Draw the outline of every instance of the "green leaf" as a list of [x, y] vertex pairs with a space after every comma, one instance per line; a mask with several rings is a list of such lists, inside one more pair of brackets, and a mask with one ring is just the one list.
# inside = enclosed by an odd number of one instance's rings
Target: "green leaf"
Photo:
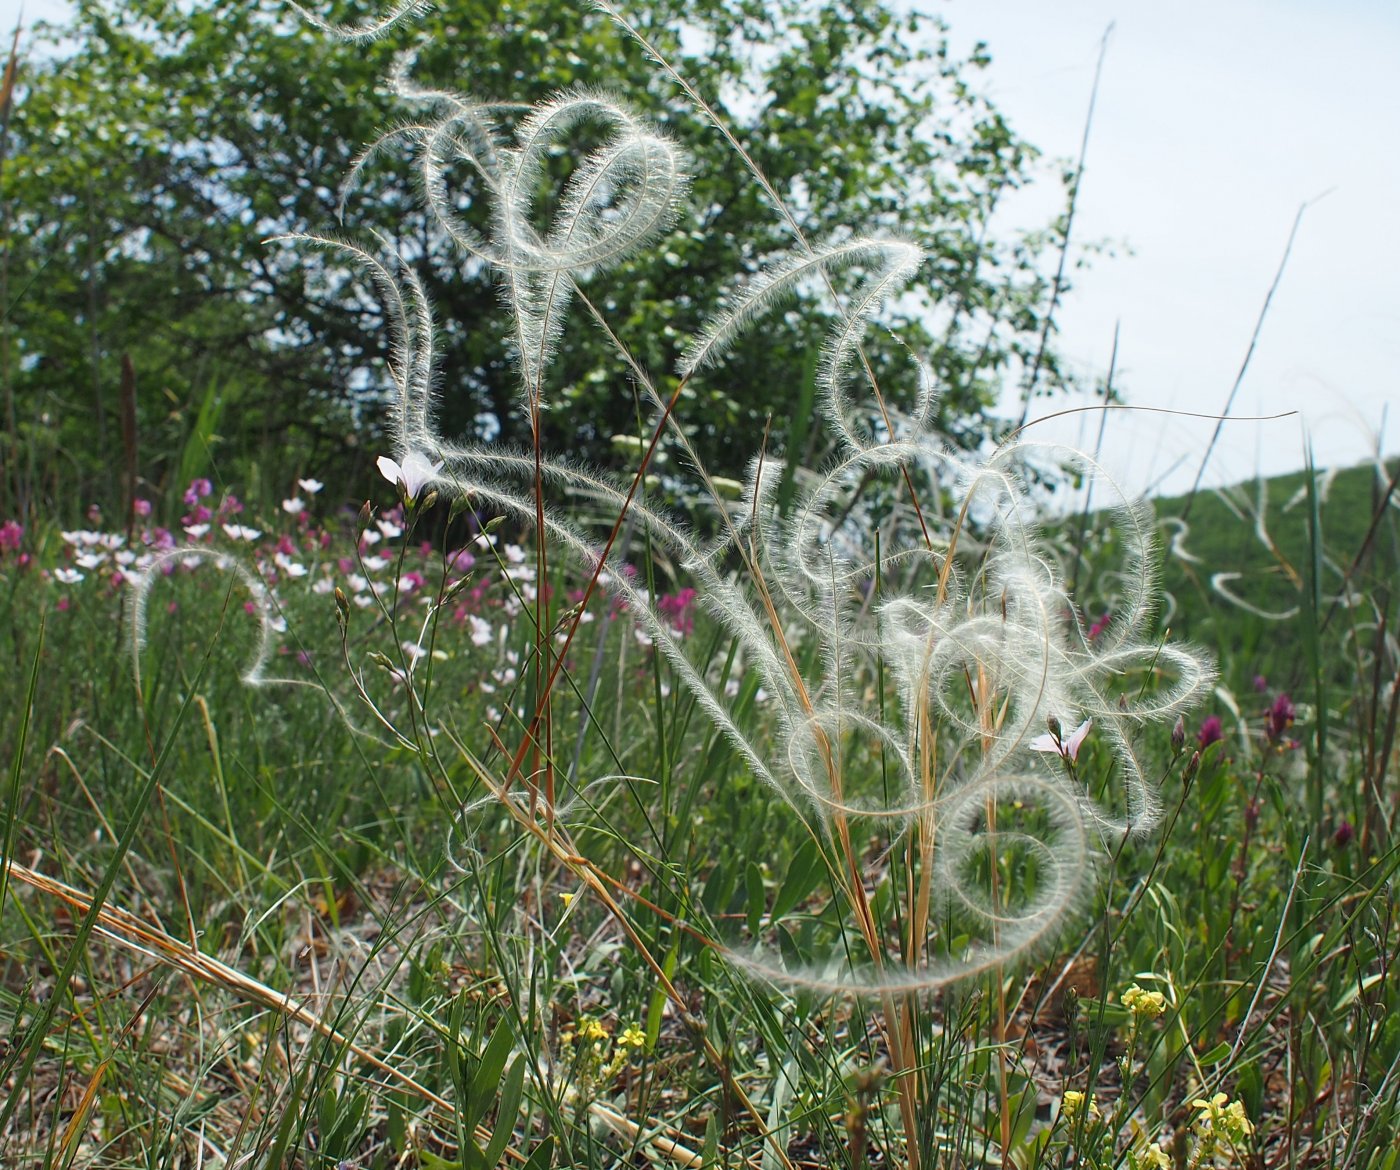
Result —
[[1198, 1058], [1203, 1065], [1212, 1065], [1220, 1063], [1230, 1055], [1232, 1049], [1229, 1043], [1222, 1041], [1209, 1051]]
[[1377, 985], [1384, 977], [1382, 972], [1374, 972], [1360, 980], [1350, 983], [1347, 989], [1337, 1000], [1333, 1006], [1334, 1013], [1343, 1011], [1356, 1001], [1360, 994]]
[[706, 1170], [718, 1166], [718, 1155], [720, 1134], [719, 1117], [717, 1113], [711, 1113], [706, 1122], [704, 1141], [701, 1151], [702, 1165]]
[[[660, 980], [658, 979], [649, 999], [646, 1023], [646, 1051], [650, 1052], [654, 1050], [658, 1040], [664, 1009], [668, 996]], [[680, 936], [678, 932], [662, 961], [662, 970], [668, 980], [672, 979], [679, 956], [680, 944]]]
[[464, 1170], [463, 1163], [459, 1161], [450, 1161], [429, 1151], [420, 1149], [417, 1153], [418, 1160], [423, 1170]]
[[484, 1160], [488, 1169], [496, 1166], [514, 1134], [515, 1125], [522, 1097], [525, 1073], [525, 1057], [521, 1053], [512, 1063], [502, 1086], [495, 1127], [485, 1152]]
[[554, 1137], [546, 1137], [534, 1150], [521, 1170], [548, 1170], [553, 1163]]
[[771, 914], [773, 920], [780, 920], [814, 891], [826, 870], [825, 860], [815, 838], [809, 837], [801, 845], [790, 863], [787, 875], [774, 899]]
[[469, 1107], [464, 1121], [468, 1129], [474, 1128], [481, 1120], [488, 1108], [496, 1100], [496, 1090], [501, 1080], [501, 1076], [514, 1044], [513, 1034], [506, 1019], [502, 1018], [494, 1031], [472, 1079]]

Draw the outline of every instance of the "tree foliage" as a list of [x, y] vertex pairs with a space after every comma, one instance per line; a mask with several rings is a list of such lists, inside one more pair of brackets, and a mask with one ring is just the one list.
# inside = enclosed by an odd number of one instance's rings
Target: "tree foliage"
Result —
[[[12, 488], [58, 492], [35, 477], [48, 444], [68, 452], [62, 482], [90, 494], [110, 490], [113, 452], [122, 450], [118, 387], [124, 353], [137, 371], [141, 472], [153, 482], [200, 462], [207, 424], [216, 413], [213, 455], [224, 475], [348, 470], [351, 436], [374, 426], [385, 386], [386, 325], [372, 286], [336, 257], [279, 241], [286, 234], [338, 232], [413, 263], [438, 310], [444, 432], [518, 442], [529, 439], [500, 296], [485, 268], [460, 262], [414, 187], [404, 141], [391, 138], [341, 196], [358, 151], [413, 114], [384, 82], [408, 48], [413, 81], [500, 103], [505, 124], [526, 104], [580, 85], [610, 91], [685, 146], [694, 178], [678, 224], [662, 241], [584, 287], [621, 340], [654, 376], [669, 377], [686, 343], [743, 278], [791, 248], [790, 230], [720, 136], [631, 37], [580, 0], [447, 0], [381, 39], [348, 43], [326, 36], [276, 0], [82, 0], [69, 27], [51, 31], [48, 55], [29, 67], [13, 118], [3, 177], [10, 354]], [[719, 112], [813, 241], [870, 231], [904, 234], [931, 254], [918, 295], [900, 303], [899, 337], [927, 357], [945, 388], [945, 426], [968, 445], [985, 438], [990, 394], [1035, 348], [1048, 297], [1031, 238], [997, 239], [992, 217], [1004, 192], [1028, 181], [1034, 154], [972, 83], [987, 57], [953, 58], [938, 22], [870, 0], [651, 0], [630, 16]], [[814, 287], [802, 312], [774, 315], [728, 354], [724, 374], [681, 405], [680, 416], [711, 472], [737, 472], [771, 419], [789, 412], [828, 322]], [[576, 312], [553, 375], [545, 442], [606, 462], [614, 434], [636, 432], [639, 412], [627, 370], [602, 332]], [[914, 370], [896, 341], [875, 339], [869, 358], [891, 402], [913, 394]], [[485, 217], [484, 194], [466, 174], [452, 177], [463, 217]], [[368, 6], [319, 7], [335, 19], [362, 19]], [[561, 149], [550, 184], [566, 179], [573, 155]]]

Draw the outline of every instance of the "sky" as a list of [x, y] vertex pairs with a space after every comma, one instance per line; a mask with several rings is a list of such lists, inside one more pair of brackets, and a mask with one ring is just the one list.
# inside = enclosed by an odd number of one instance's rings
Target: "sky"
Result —
[[[1115, 326], [1120, 332], [1114, 385], [1130, 405], [1219, 415], [1236, 379], [1300, 206], [1308, 205], [1231, 413], [1240, 416], [1297, 412], [1281, 421], [1227, 421], [1205, 469], [1204, 484], [1215, 485], [1301, 468], [1309, 443], [1317, 466], [1347, 465], [1400, 450], [1400, 159], [1400, 0], [1176, 0], [1171, 5], [1115, 0], [949, 0], [940, 7], [956, 51], [986, 41], [993, 63], [981, 81], [1018, 133], [1053, 159], [1077, 158], [1102, 39], [1111, 25], [1073, 233], [1077, 243], [1110, 242], [1114, 252], [1072, 272], [1073, 286], [1057, 316], [1061, 348], [1075, 371], [1093, 383], [1108, 372]], [[1107, 419], [1102, 462], [1127, 493], [1189, 490], [1208, 450], [1215, 421], [1121, 410]], [[1006, 228], [1042, 226], [1061, 209], [1053, 184], [1046, 182], [1006, 209]], [[1029, 436], [1094, 448], [1099, 414], [1085, 413], [1033, 426]], [[63, 15], [64, 0], [24, 0], [25, 20]], [[13, 28], [20, 0], [0, 0], [0, 30]], [[1090, 400], [1035, 402], [1031, 418]], [[1014, 389], [1003, 408], [1019, 415]]]
[[[1309, 441], [1318, 466], [1351, 464], [1400, 447], [1400, 408], [1386, 415], [1387, 401], [1400, 406], [1400, 155], [1400, 0], [1338, 0], [1324, 5], [1292, 0], [1178, 0], [1170, 5], [1091, 0], [954, 0], [942, 9], [955, 49], [985, 40], [992, 55], [987, 89], [1021, 135], [1051, 156], [1078, 157], [1101, 40], [1111, 24], [1074, 231], [1080, 243], [1103, 239], [1127, 246], [1078, 273], [1059, 318], [1062, 346], [1076, 370], [1100, 380], [1109, 368], [1115, 324], [1120, 329], [1115, 383], [1131, 404], [1219, 414], [1229, 396], [1301, 204], [1309, 204], [1234, 405], [1234, 415], [1299, 412], [1282, 421], [1226, 423], [1205, 472], [1208, 485], [1301, 468]], [[1123, 486], [1136, 491], [1189, 491], [1215, 428], [1214, 421], [1129, 412], [1108, 418], [1104, 462]], [[1040, 434], [1093, 448], [1100, 421], [1095, 413], [1044, 425]], [[1040, 223], [1057, 208], [1047, 191], [1015, 213]], [[1032, 417], [1053, 408], [1037, 402]]]

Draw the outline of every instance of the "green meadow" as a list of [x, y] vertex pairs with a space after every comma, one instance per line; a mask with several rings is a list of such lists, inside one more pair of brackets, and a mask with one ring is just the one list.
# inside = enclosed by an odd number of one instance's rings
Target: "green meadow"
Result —
[[[1066, 221], [1013, 240], [986, 231], [1001, 190], [1028, 177], [1035, 156], [976, 92], [978, 62], [911, 48], [917, 20], [877, 4], [673, 7], [408, 5], [306, 20], [281, 6], [141, 3], [84, 5], [70, 33], [6, 80], [6, 432], [0, 527], [0, 1166], [462, 1170], [570, 1168], [1394, 1168], [1400, 1156], [1400, 977], [1396, 467], [1317, 469], [1174, 500], [1121, 500], [1090, 458], [1032, 444], [990, 409], [998, 387], [1021, 384], [1037, 406], [1071, 383], [1053, 340]], [[946, 87], [958, 116], [904, 80], [906, 72]], [[239, 69], [265, 80], [244, 104], [226, 89]], [[1092, 512], [1061, 502], [1092, 480]]]

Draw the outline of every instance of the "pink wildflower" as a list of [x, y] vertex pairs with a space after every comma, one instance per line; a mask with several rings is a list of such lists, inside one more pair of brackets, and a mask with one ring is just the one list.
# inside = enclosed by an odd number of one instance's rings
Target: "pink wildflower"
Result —
[[657, 609], [664, 616], [675, 631], [684, 636], [690, 635], [694, 628], [693, 604], [697, 596], [695, 588], [687, 587], [674, 594], [663, 595], [657, 602]]
[[8, 519], [0, 527], [0, 549], [18, 550], [20, 546], [24, 532], [23, 526], [13, 519]]
[[1080, 749], [1092, 726], [1092, 718], [1081, 723], [1067, 739], [1062, 739], [1061, 735], [1052, 730], [1031, 740], [1027, 748], [1032, 751], [1054, 754], [1058, 754], [1071, 763], [1075, 762]]
[[1223, 726], [1219, 717], [1214, 714], [1205, 719], [1200, 728], [1197, 735], [1199, 747], [1203, 750], [1210, 745], [1224, 740]]
[[401, 463], [387, 456], [380, 456], [377, 461], [378, 470], [389, 482], [398, 485], [406, 500], [414, 500], [435, 477], [444, 465], [443, 461], [433, 462], [419, 450], [409, 450]]
[[1266, 737], [1272, 742], [1277, 742], [1288, 728], [1291, 727], [1296, 717], [1296, 710], [1287, 693], [1280, 693], [1266, 713]]

